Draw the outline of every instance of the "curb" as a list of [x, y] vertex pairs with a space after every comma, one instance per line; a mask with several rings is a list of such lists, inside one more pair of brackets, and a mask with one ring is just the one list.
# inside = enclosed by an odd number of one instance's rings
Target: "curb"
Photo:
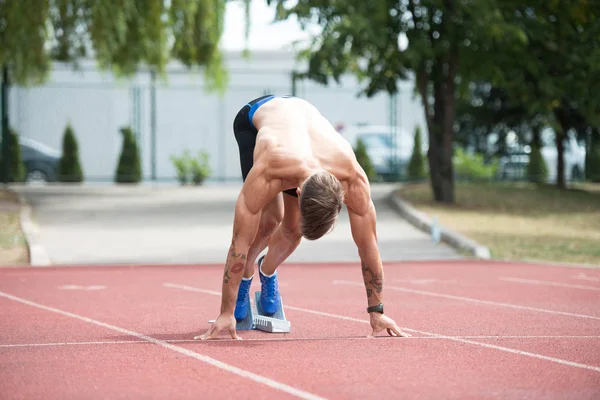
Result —
[[[417, 228], [428, 234], [432, 234], [433, 221], [426, 214], [419, 211], [410, 204], [399, 198], [395, 191], [392, 191], [388, 199], [392, 205], [401, 215], [405, 219]], [[440, 240], [457, 249], [468, 252], [481, 259], [491, 259], [491, 254], [488, 248], [456, 232], [451, 231], [441, 227], [439, 228], [440, 236]]]
[[37, 240], [36, 227], [31, 217], [32, 209], [21, 194], [18, 194], [19, 202], [21, 204], [20, 219], [20, 225], [27, 244], [29, 254], [30, 266], [48, 266], [52, 264], [44, 248], [39, 243]]

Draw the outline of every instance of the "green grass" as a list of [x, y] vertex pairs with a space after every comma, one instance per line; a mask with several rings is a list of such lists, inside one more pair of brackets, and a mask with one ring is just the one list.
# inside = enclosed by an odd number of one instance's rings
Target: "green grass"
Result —
[[26, 243], [22, 232], [20, 226], [19, 214], [20, 210], [17, 197], [14, 193], [0, 189], [0, 266], [16, 266], [23, 265], [28, 263], [28, 255]]
[[579, 263], [600, 265], [600, 192], [599, 185], [580, 185], [568, 190], [560, 190], [551, 186], [539, 186], [525, 183], [513, 184], [486, 183], [482, 184], [461, 184], [456, 184], [456, 203], [452, 205], [443, 205], [435, 203], [432, 199], [430, 186], [425, 184], [406, 186], [399, 191], [400, 196], [430, 216], [437, 216], [442, 225], [473, 239], [488, 247], [494, 258]]

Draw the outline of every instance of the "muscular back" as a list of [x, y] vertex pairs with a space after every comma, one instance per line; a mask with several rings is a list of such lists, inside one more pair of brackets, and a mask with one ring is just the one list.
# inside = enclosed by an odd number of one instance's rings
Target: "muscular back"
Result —
[[254, 154], [254, 166], [262, 171], [262, 174], [275, 191], [283, 190], [300, 186], [311, 169], [323, 168], [338, 178], [342, 183], [346, 191], [346, 204], [353, 207], [357, 212], [366, 211], [370, 197], [368, 181], [364, 172], [357, 161], [351, 146], [320, 113], [316, 108], [306, 101], [298, 98], [276, 98], [264, 104], [258, 109], [253, 118], [253, 123], [259, 131]]

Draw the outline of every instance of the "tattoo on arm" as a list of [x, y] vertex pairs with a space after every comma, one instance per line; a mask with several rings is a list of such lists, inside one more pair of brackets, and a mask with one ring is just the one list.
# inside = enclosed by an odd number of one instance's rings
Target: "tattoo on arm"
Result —
[[247, 255], [242, 253], [237, 253], [234, 251], [235, 241], [236, 236], [235, 235], [230, 248], [227, 264], [224, 272], [223, 279], [223, 283], [227, 284], [231, 279], [230, 272], [234, 274], [238, 274], [244, 271], [245, 265], [245, 260], [247, 259]]
[[361, 266], [363, 278], [366, 288], [367, 297], [370, 298], [375, 291], [376, 296], [382, 292], [383, 288], [383, 272], [374, 273], [363, 261]]

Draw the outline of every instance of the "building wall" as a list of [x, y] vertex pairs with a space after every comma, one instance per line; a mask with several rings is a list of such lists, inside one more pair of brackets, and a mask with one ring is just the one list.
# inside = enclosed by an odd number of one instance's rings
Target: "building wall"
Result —
[[[144, 70], [132, 78], [119, 80], [109, 73], [97, 70], [92, 61], [83, 61], [77, 71], [70, 66], [56, 64], [48, 81], [43, 86], [28, 88], [12, 87], [10, 94], [9, 113], [12, 126], [22, 135], [59, 149], [66, 124], [71, 123], [79, 141], [81, 161], [86, 181], [110, 181], [114, 175], [121, 147], [120, 127], [131, 125], [138, 136], [145, 179], [150, 179], [152, 170], [151, 121], [152, 112], [150, 74]], [[249, 100], [265, 93], [291, 94], [292, 88], [291, 74], [294, 69], [303, 71], [303, 65], [298, 64], [293, 53], [281, 52], [253, 52], [250, 59], [245, 59], [238, 53], [227, 53], [226, 61], [231, 80], [223, 96], [205, 91], [202, 72], [193, 73], [174, 63], [168, 67], [167, 82], [159, 81], [156, 91], [156, 175], [159, 180], [174, 180], [176, 174], [169, 157], [188, 149], [194, 153], [200, 150], [209, 151], [213, 180], [237, 180], [241, 179], [237, 146], [232, 131], [233, 120], [240, 107]], [[380, 94], [369, 99], [357, 96], [360, 87], [354, 78], [346, 77], [340, 85], [335, 84], [325, 87], [309, 81], [297, 82], [297, 95], [315, 104], [332, 123], [350, 125], [361, 123], [387, 125], [390, 120], [390, 100], [387, 94]], [[418, 99], [414, 98], [412, 83], [406, 82], [398, 99], [397, 124], [411, 132], [417, 124], [424, 127], [423, 113]]]

